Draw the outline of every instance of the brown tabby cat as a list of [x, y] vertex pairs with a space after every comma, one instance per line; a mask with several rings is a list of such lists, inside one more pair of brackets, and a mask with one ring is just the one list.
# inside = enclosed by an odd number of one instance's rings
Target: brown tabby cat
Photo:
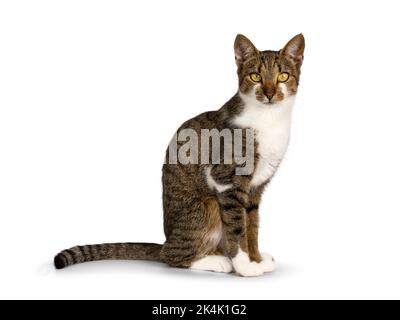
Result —
[[[164, 226], [166, 238], [165, 244], [125, 243], [77, 246], [59, 253], [54, 260], [56, 268], [60, 269], [70, 265], [84, 262], [109, 259], [145, 260], [164, 262], [170, 266], [228, 273], [233, 271], [242, 276], [258, 276], [264, 273], [273, 271], [275, 267], [274, 259], [269, 254], [260, 254], [258, 247], [259, 204], [263, 190], [275, 173], [287, 149], [290, 131], [291, 113], [299, 83], [301, 67], [305, 45], [304, 38], [302, 34], [295, 36], [281, 51], [259, 51], [244, 35], [238, 35], [234, 45], [239, 81], [239, 90], [220, 110], [204, 113], [184, 123], [178, 130], [178, 134], [184, 130], [189, 129], [200, 136], [203, 129], [231, 130], [229, 131], [252, 129], [255, 137], [254, 165], [248, 175], [238, 174], [236, 169], [241, 166], [236, 160], [231, 163], [168, 163], [171, 147], [167, 151], [167, 160], [163, 167], [163, 192]], [[177, 150], [183, 147], [185, 141], [178, 141]], [[220, 154], [223, 161], [224, 153], [222, 148]]]

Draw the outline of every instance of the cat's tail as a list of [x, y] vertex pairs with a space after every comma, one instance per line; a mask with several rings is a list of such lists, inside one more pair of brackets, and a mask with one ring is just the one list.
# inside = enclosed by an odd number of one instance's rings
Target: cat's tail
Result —
[[104, 244], [77, 246], [63, 251], [56, 255], [54, 259], [54, 264], [57, 269], [62, 269], [68, 266], [80, 263], [103, 260], [144, 260], [161, 262], [160, 253], [163, 246], [159, 244], [145, 243], [115, 243], [111, 244]]

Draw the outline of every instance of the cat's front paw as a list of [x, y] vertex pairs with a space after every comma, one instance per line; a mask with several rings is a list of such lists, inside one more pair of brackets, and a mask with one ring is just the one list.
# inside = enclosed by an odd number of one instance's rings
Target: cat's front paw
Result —
[[266, 253], [262, 253], [261, 256], [262, 256], [262, 260], [260, 263], [260, 265], [264, 273], [268, 273], [273, 272], [276, 268], [276, 264], [274, 259], [270, 254]]

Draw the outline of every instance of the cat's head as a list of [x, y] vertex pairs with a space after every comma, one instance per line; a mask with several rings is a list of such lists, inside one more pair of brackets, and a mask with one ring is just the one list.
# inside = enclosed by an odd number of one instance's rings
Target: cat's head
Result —
[[239, 91], [242, 97], [249, 99], [254, 99], [263, 104], [267, 105], [278, 103], [296, 94], [299, 82], [301, 64], [302, 64], [305, 45], [305, 39], [301, 33], [290, 40], [282, 50], [278, 51], [259, 51], [252, 43], [249, 39], [242, 35], [237, 35], [234, 46], [236, 62], [238, 67], [239, 85]]

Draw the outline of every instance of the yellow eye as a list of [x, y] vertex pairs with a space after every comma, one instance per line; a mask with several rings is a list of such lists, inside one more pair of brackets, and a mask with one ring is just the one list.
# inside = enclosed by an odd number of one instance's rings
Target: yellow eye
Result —
[[252, 73], [250, 76], [251, 80], [255, 82], [260, 82], [261, 80], [261, 75], [257, 73]]
[[278, 81], [281, 82], [286, 82], [289, 78], [289, 74], [285, 72], [281, 73], [278, 76]]

